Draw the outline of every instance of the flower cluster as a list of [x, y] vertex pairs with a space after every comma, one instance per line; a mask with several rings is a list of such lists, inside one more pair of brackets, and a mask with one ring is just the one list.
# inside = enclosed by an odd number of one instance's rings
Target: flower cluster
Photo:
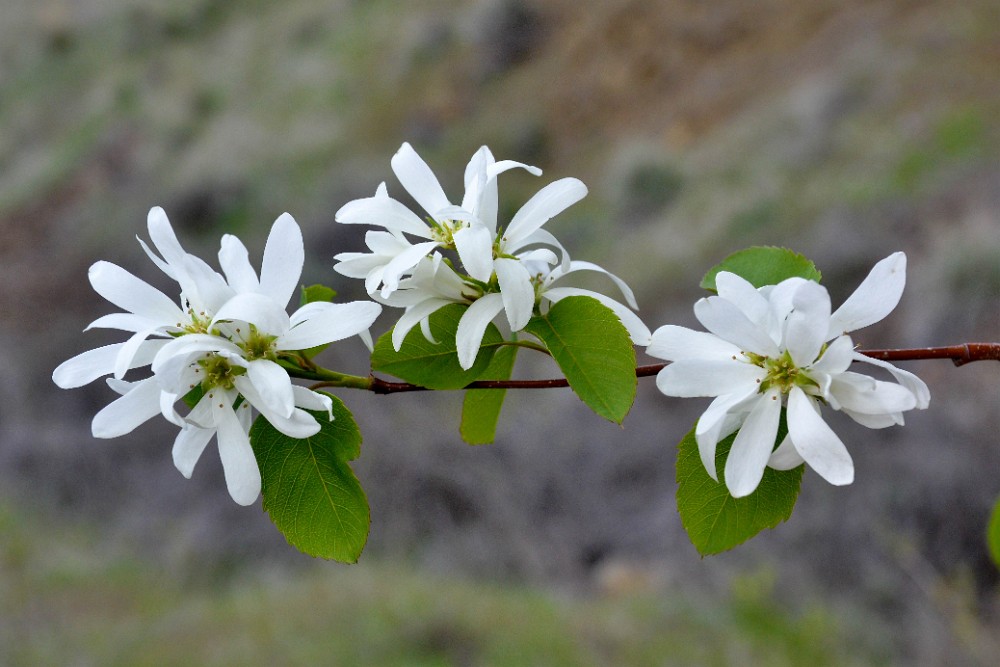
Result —
[[[724, 466], [724, 480], [733, 497], [747, 496], [756, 489], [767, 466], [784, 471], [806, 463], [831, 484], [842, 485], [853, 482], [854, 464], [844, 444], [820, 416], [822, 404], [843, 412], [865, 427], [880, 428], [903, 423], [903, 411], [929, 406], [929, 389], [919, 378], [886, 362], [857, 353], [847, 333], [882, 320], [899, 302], [905, 283], [906, 255], [898, 252], [879, 262], [850, 298], [833, 313], [827, 289], [804, 278], [792, 278], [758, 289], [739, 276], [723, 271], [716, 276], [717, 295], [698, 300], [693, 311], [708, 333], [668, 324], [654, 331], [647, 353], [672, 362], [657, 375], [657, 386], [665, 395], [683, 397], [716, 397], [695, 425], [695, 435], [703, 464], [711, 477], [717, 480], [715, 458], [718, 441], [739, 430]], [[864, 362], [887, 370], [897, 382], [882, 381], [848, 370], [853, 362]], [[786, 408], [788, 435], [775, 447], [782, 407]]]
[[[293, 218], [285, 213], [275, 221], [267, 240], [260, 275], [250, 265], [247, 248], [234, 235], [223, 236], [219, 257], [222, 275], [181, 247], [162, 208], [156, 207], [148, 215], [148, 231], [157, 255], [140, 239], [145, 254], [180, 287], [179, 303], [114, 263], [101, 261], [90, 267], [89, 279], [96, 292], [123, 311], [99, 318], [88, 327], [115, 329], [133, 333], [127, 341], [87, 351], [61, 364], [53, 373], [53, 381], [62, 388], [79, 387], [109, 374], [108, 384], [121, 396], [93, 417], [93, 436], [106, 439], [123, 435], [158, 414], [181, 428], [172, 448], [175, 465], [187, 478], [213, 435], [217, 440], [228, 489], [236, 503], [253, 504], [261, 490], [261, 477], [248, 437], [253, 407], [277, 429], [293, 438], [306, 438], [320, 431], [319, 422], [306, 410], [331, 412], [330, 398], [292, 383], [282, 361], [309, 349], [359, 334], [371, 346], [368, 330], [382, 309], [376, 302], [308, 303], [289, 316], [285, 309], [298, 287], [304, 260], [302, 233]], [[124, 380], [128, 370], [149, 366], [152, 374], [138, 381]], [[183, 398], [194, 406], [182, 417], [174, 407]]]
[[[340, 253], [334, 270], [348, 277], [364, 279], [369, 294], [382, 304], [406, 309], [393, 330], [392, 341], [397, 352], [407, 333], [420, 323], [427, 338], [431, 339], [426, 323], [433, 312], [450, 303], [470, 304], [459, 323], [456, 340], [460, 365], [467, 370], [474, 364], [487, 325], [503, 310], [512, 333], [523, 329], [535, 313], [542, 312], [550, 304], [573, 294], [595, 297], [619, 316], [636, 345], [648, 345], [651, 332], [630, 309], [638, 309], [633, 293], [622, 280], [593, 263], [571, 260], [563, 245], [542, 226], [587, 194], [587, 187], [576, 178], [563, 178], [547, 185], [527, 201], [504, 228], [498, 226], [498, 175], [516, 167], [540, 176], [541, 170], [515, 161], [497, 161], [485, 145], [473, 155], [465, 170], [465, 192], [460, 206], [450, 202], [430, 168], [409, 145], [404, 143], [390, 163], [401, 185], [428, 214], [427, 222], [388, 195], [384, 182], [373, 197], [351, 201], [336, 213], [338, 223], [363, 224], [380, 227], [386, 231], [369, 231], [365, 237], [370, 253]], [[597, 292], [553, 284], [576, 271], [594, 271], [607, 275], [619, 289], [628, 306]], [[460, 263], [460, 271], [441, 251], [454, 251]], [[407, 235], [425, 240], [412, 244]]]

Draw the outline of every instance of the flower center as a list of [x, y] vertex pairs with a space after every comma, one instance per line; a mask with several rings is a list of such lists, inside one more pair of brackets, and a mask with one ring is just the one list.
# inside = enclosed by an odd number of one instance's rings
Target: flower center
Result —
[[232, 365], [224, 358], [215, 354], [211, 354], [197, 361], [197, 363], [201, 368], [203, 376], [202, 387], [206, 392], [214, 388], [233, 389], [235, 377], [245, 373], [247, 369]]
[[432, 239], [442, 244], [442, 246], [448, 249], [454, 249], [454, 234], [458, 231], [468, 226], [467, 222], [460, 220], [447, 220], [441, 221], [429, 220]]
[[780, 357], [775, 358], [767, 357], [747, 352], [742, 353], [750, 362], [766, 370], [766, 376], [760, 383], [759, 393], [763, 393], [773, 388], [777, 388], [782, 394], [788, 394], [794, 386], [803, 387], [818, 386], [817, 382], [809, 377], [806, 371], [796, 366], [788, 351], [784, 351]]
[[177, 327], [181, 329], [186, 333], [209, 333], [212, 316], [203, 311], [196, 313], [193, 308], [188, 308], [187, 313], [190, 318], [190, 322], [186, 324], [178, 322]]
[[[278, 336], [269, 335], [262, 333], [253, 324], [249, 324], [250, 332], [242, 341], [237, 343], [245, 353], [245, 359], [249, 361], [261, 359], [268, 359], [274, 361], [277, 357], [274, 347], [274, 342]], [[237, 329], [237, 334], [241, 334], [240, 329]]]

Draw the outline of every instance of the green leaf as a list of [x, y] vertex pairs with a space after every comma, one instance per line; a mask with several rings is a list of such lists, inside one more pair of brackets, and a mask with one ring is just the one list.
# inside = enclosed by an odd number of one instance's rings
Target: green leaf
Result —
[[[460, 432], [464, 441], [471, 445], [489, 444], [494, 441], [497, 424], [506, 393], [505, 389], [477, 389], [466, 391], [463, 404]], [[495, 380], [508, 380], [512, 374], [518, 348], [514, 346], [500, 347], [494, 356], [482, 379]]]
[[735, 252], [724, 259], [721, 263], [710, 269], [700, 283], [700, 287], [716, 292], [715, 277], [721, 271], [727, 271], [739, 275], [758, 288], [767, 285], [773, 285], [792, 277], [800, 277], [819, 282], [822, 276], [811, 261], [802, 255], [784, 248], [765, 246], [756, 246]]
[[[766, 528], [773, 528], [790, 518], [800, 489], [804, 465], [788, 471], [782, 471], [766, 468], [760, 484], [751, 495], [738, 499], [732, 497], [724, 483], [724, 467], [726, 458], [735, 439], [735, 434], [721, 441], [716, 449], [717, 482], [710, 477], [702, 464], [693, 428], [679, 444], [676, 476], [678, 484], [677, 497], [678, 512], [689, 538], [701, 555], [716, 554], [730, 549], [747, 540]], [[783, 419], [777, 435], [777, 443], [783, 439], [787, 431]]]
[[1000, 569], [1000, 496], [997, 501], [991, 513], [987, 533], [987, 542], [990, 555], [995, 565]]
[[315, 302], [332, 302], [338, 293], [330, 287], [320, 284], [316, 284], [308, 286], [301, 286], [300, 306]]
[[325, 412], [310, 412], [320, 422], [321, 430], [310, 438], [294, 439], [278, 431], [261, 415], [250, 430], [250, 439], [262, 477], [263, 508], [291, 545], [308, 555], [350, 563], [357, 561], [366, 543], [370, 525], [370, 512], [365, 494], [347, 462], [360, 456], [361, 434], [350, 412], [340, 399], [330, 396], [333, 402], [334, 421], [329, 421]]
[[637, 384], [634, 347], [626, 330], [615, 313], [595, 299], [585, 296], [571, 296], [556, 302], [546, 314], [532, 318], [524, 329], [544, 343], [575, 392], [595, 413], [617, 423], [621, 423], [629, 411], [634, 401]]
[[182, 397], [182, 399], [187, 406], [192, 409], [194, 408], [204, 395], [204, 391], [202, 385], [198, 384]]
[[380, 337], [375, 345], [371, 361], [373, 370], [388, 373], [411, 383], [431, 389], [459, 389], [478, 379], [488, 368], [498, 345], [504, 341], [498, 329], [492, 323], [486, 329], [481, 349], [473, 366], [465, 371], [459, 364], [455, 339], [459, 321], [469, 306], [461, 304], [449, 304], [430, 315], [430, 330], [437, 343], [433, 343], [425, 338], [419, 327], [415, 327], [406, 336], [398, 352], [394, 350], [391, 339], [391, 331]]

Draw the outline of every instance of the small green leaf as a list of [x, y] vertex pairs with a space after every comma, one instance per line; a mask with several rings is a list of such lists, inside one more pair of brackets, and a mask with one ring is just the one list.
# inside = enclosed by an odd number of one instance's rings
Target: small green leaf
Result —
[[819, 282], [822, 276], [811, 261], [802, 255], [784, 248], [765, 246], [756, 246], [735, 252], [724, 259], [721, 263], [710, 269], [700, 283], [700, 287], [716, 292], [715, 277], [720, 271], [727, 271], [739, 275], [758, 288], [767, 285], [773, 285], [792, 277], [800, 277]]
[[[466, 391], [463, 404], [460, 432], [464, 441], [471, 445], [489, 444], [494, 441], [497, 424], [506, 393], [505, 389], [477, 389]], [[497, 351], [482, 378], [489, 380], [508, 380], [512, 375], [517, 350], [517, 346], [504, 346]]]
[[338, 398], [330, 396], [333, 402], [334, 421], [329, 421], [325, 412], [311, 412], [321, 425], [321, 430], [311, 438], [298, 439], [291, 438], [278, 431], [261, 415], [250, 430], [250, 439], [262, 477], [263, 508], [291, 545], [308, 555], [350, 563], [357, 561], [366, 543], [370, 525], [370, 512], [365, 494], [347, 462], [360, 456], [361, 434], [350, 411]]
[[1000, 569], [1000, 497], [998, 497], [990, 517], [987, 534], [987, 542], [990, 555], [995, 565]]
[[[733, 498], [725, 485], [723, 472], [726, 458], [735, 439], [735, 434], [721, 441], [716, 449], [717, 482], [710, 477], [702, 464], [693, 428], [679, 444], [676, 476], [678, 484], [677, 497], [678, 512], [689, 538], [701, 555], [716, 554], [730, 549], [747, 540], [766, 528], [773, 528], [790, 518], [800, 489], [804, 465], [788, 471], [782, 471], [766, 468], [760, 484], [751, 495], [741, 498]], [[784, 437], [786, 430], [783, 419], [776, 438], [779, 443]]]
[[308, 303], [317, 302], [332, 302], [338, 293], [330, 287], [320, 284], [315, 284], [308, 286], [301, 286], [300, 306]]
[[585, 296], [573, 296], [557, 301], [545, 315], [533, 317], [524, 329], [544, 343], [575, 392], [595, 413], [617, 423], [621, 423], [630, 410], [635, 398], [637, 383], [634, 348], [628, 333], [618, 317], [612, 311], [595, 299]]
[[469, 306], [458, 304], [449, 304], [430, 315], [430, 330], [437, 343], [427, 341], [419, 327], [415, 327], [406, 336], [398, 352], [394, 350], [391, 339], [391, 331], [380, 337], [376, 343], [371, 360], [373, 370], [388, 373], [411, 383], [431, 389], [459, 389], [478, 379], [488, 368], [498, 345], [504, 341], [498, 329], [492, 323], [486, 329], [481, 349], [473, 366], [468, 370], [463, 370], [458, 361], [455, 337], [460, 319]]

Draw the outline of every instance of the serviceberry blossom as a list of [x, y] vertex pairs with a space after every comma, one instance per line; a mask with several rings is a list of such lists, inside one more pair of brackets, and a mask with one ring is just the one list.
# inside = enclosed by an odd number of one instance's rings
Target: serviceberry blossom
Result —
[[[392, 169], [404, 188], [429, 216], [426, 221], [389, 196], [383, 182], [374, 196], [349, 202], [336, 213], [335, 221], [346, 224], [364, 224], [385, 228], [389, 234], [368, 235], [366, 240], [372, 253], [344, 253], [335, 257], [341, 262], [334, 269], [349, 277], [365, 277], [371, 294], [373, 285], [382, 284], [382, 296], [387, 297], [397, 288], [400, 279], [436, 248], [454, 249], [468, 269], [475, 267], [481, 275], [486, 266], [481, 259], [484, 246], [488, 253], [496, 232], [498, 203], [497, 175], [513, 168], [522, 168], [535, 175], [542, 174], [539, 168], [508, 160], [497, 161], [485, 145], [472, 156], [465, 170], [465, 192], [460, 205], [452, 204], [431, 169], [408, 143], [404, 143], [391, 160]], [[406, 238], [405, 234], [426, 240], [412, 245]]]
[[[902, 423], [905, 410], [927, 408], [930, 394], [925, 383], [911, 373], [856, 352], [848, 333], [882, 320], [899, 302], [905, 283], [906, 256], [900, 251], [878, 262], [856, 291], [833, 313], [827, 290], [818, 283], [795, 277], [758, 289], [736, 274], [721, 271], [716, 278], [717, 295], [701, 299], [693, 307], [696, 316], [708, 333], [667, 324], [654, 332], [646, 353], [672, 362], [657, 375], [657, 386], [665, 395], [681, 397], [716, 397], [696, 424], [695, 433], [702, 461], [709, 475], [716, 480], [715, 450], [719, 441], [739, 429], [725, 464], [724, 480], [733, 497], [744, 497], [755, 491], [767, 466], [784, 471], [805, 463], [835, 486], [852, 483], [855, 469], [845, 445], [821, 417], [822, 405], [844, 412], [858, 423], [874, 429]], [[865, 362], [887, 370], [897, 382], [882, 381], [848, 370], [853, 362]], [[782, 407], [786, 409], [788, 435], [774, 448]]]
[[[545, 186], [525, 203], [505, 228], [498, 227], [497, 174], [519, 166], [536, 175], [542, 172], [521, 163], [509, 161], [496, 162], [486, 146], [476, 152], [465, 171], [466, 193], [461, 207], [450, 205], [433, 173], [407, 143], [392, 160], [393, 170], [406, 189], [431, 216], [429, 225], [387, 194], [384, 182], [373, 197], [348, 203], [336, 215], [338, 222], [382, 226], [386, 231], [369, 231], [365, 239], [371, 253], [344, 253], [337, 255], [335, 270], [348, 277], [364, 279], [370, 296], [383, 304], [406, 309], [393, 331], [392, 341], [397, 352], [408, 332], [419, 323], [428, 339], [427, 317], [450, 302], [470, 305], [460, 320], [455, 339], [460, 365], [468, 370], [476, 359], [486, 327], [503, 310], [511, 332], [521, 331], [535, 313], [544, 311], [549, 304], [570, 295], [594, 296], [619, 316], [637, 345], [649, 344], [649, 330], [630, 309], [638, 308], [632, 292], [622, 280], [593, 263], [573, 261], [558, 240], [542, 227], [552, 218], [587, 195], [587, 187], [576, 178], [563, 178]], [[554, 287], [554, 282], [576, 271], [594, 271], [607, 275], [622, 292], [628, 306], [596, 292], [566, 286]], [[447, 250], [456, 250], [460, 270], [440, 254]], [[432, 239], [423, 243], [411, 244], [405, 234]]]
[[[260, 275], [251, 267], [245, 246], [234, 236], [223, 237], [219, 257], [224, 277], [181, 248], [162, 210], [154, 207], [149, 216], [150, 236], [162, 259], [142, 244], [152, 261], [181, 286], [180, 305], [125, 270], [106, 262], [97, 262], [89, 273], [97, 292], [125, 311], [100, 318], [90, 325], [135, 332], [127, 342], [87, 351], [61, 364], [53, 373], [53, 381], [62, 388], [78, 387], [111, 373], [108, 383], [121, 396], [96, 414], [91, 428], [95, 437], [108, 438], [127, 434], [158, 413], [182, 428], [172, 447], [175, 465], [187, 478], [212, 436], [217, 438], [229, 493], [238, 504], [253, 504], [260, 492], [261, 480], [248, 436], [254, 407], [280, 431], [292, 438], [306, 438], [318, 432], [321, 425], [305, 410], [332, 412], [330, 398], [293, 384], [281, 361], [293, 360], [305, 350], [359, 334], [370, 345], [369, 328], [382, 309], [373, 301], [338, 304], [322, 302], [308, 303], [289, 316], [285, 309], [299, 285], [304, 259], [303, 239], [297, 223], [286, 213], [276, 220], [267, 239]], [[126, 371], [148, 365], [153, 375], [137, 381], [124, 381]], [[177, 413], [174, 406], [183, 396], [196, 403], [185, 417]]]

